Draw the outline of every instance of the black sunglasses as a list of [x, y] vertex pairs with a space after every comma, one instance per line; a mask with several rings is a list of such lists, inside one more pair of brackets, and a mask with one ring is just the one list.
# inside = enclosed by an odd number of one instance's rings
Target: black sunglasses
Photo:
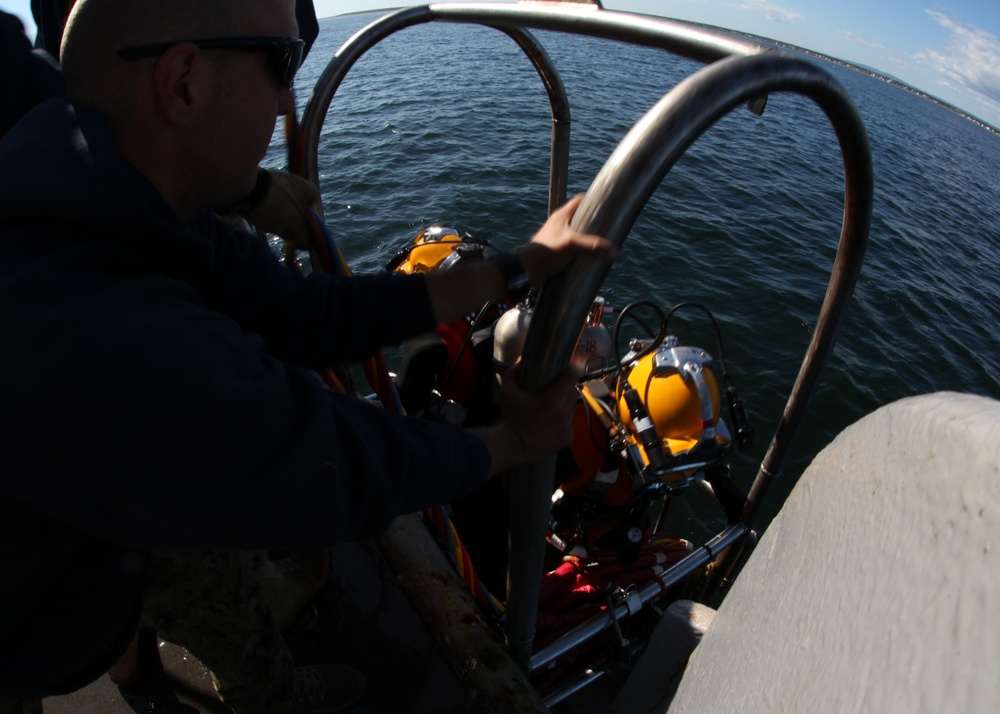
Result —
[[179, 40], [124, 48], [117, 51], [117, 56], [125, 60], [135, 60], [159, 56], [175, 45], [186, 42], [203, 49], [215, 49], [264, 52], [279, 85], [284, 88], [290, 88], [296, 73], [302, 61], [304, 50], [304, 41], [300, 39], [261, 36], [251, 37], [231, 37], [194, 40]]

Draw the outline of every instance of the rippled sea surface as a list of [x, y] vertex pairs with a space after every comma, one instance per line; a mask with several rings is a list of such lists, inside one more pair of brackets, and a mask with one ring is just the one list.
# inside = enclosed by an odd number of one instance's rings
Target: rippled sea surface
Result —
[[[1000, 398], [1000, 137], [943, 108], [906, 91], [837, 65], [823, 64], [853, 97], [867, 126], [874, 160], [875, 207], [866, 261], [837, 344], [785, 466], [778, 501], [812, 459], [840, 430], [879, 406], [910, 395], [953, 389]], [[761, 118], [741, 110], [728, 115], [689, 149], [648, 202], [600, 293], [616, 308], [642, 298], [664, 306], [694, 300], [711, 308], [722, 328], [729, 370], [751, 412], [758, 435], [756, 448], [734, 461], [738, 482], [748, 488], [775, 428], [811, 335], [835, 255], [843, 206], [843, 172], [837, 142], [824, 115], [809, 99], [775, 94]], [[354, 272], [377, 271], [423, 226], [442, 222], [504, 247], [524, 242], [546, 218], [551, 111], [535, 70], [507, 37], [485, 28], [438, 24], [408, 29], [377, 45], [351, 70], [330, 106], [318, 154], [326, 219]], [[570, 99], [573, 124], [569, 193], [584, 191], [623, 136], [658, 99], [701, 65], [655, 50], [536, 32], [561, 73]], [[329, 18], [297, 81], [300, 106], [338, 46], [377, 15]], [[698, 313], [680, 313], [670, 328], [685, 342], [716, 352], [714, 332]], [[716, 510], [692, 498], [687, 517], [695, 530], [716, 533], [723, 523]], [[283, 147], [276, 138], [268, 164], [284, 164]]]

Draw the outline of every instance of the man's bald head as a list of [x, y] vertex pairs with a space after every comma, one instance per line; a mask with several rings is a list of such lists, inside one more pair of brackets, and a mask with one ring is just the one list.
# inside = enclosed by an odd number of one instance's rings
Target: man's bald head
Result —
[[[256, 45], [249, 48], [200, 48], [195, 40], [267, 36], [284, 38], [297, 34], [293, 0], [79, 0], [69, 19], [62, 47], [62, 60], [70, 101], [99, 111], [108, 122], [120, 153], [146, 176], [170, 202], [180, 216], [189, 217], [202, 210], [236, 201], [250, 191], [256, 179], [256, 168], [271, 141], [277, 116], [294, 110], [293, 94], [277, 77], [268, 52]], [[128, 60], [117, 55], [121, 49], [163, 44], [151, 56]]]
[[101, 110], [111, 118], [121, 118], [146, 73], [142, 63], [126, 62], [115, 53], [122, 48], [177, 40], [262, 33], [259, 24], [261, 13], [268, 0], [101, 0], [78, 0], [67, 22], [60, 53], [60, 59], [70, 99]]

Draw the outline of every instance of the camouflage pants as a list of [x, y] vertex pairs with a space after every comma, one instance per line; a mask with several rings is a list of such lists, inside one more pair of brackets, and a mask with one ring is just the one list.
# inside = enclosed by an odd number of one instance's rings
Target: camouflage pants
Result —
[[261, 588], [257, 574], [264, 560], [264, 553], [257, 551], [224, 550], [156, 553], [152, 560], [141, 625], [155, 627], [160, 638], [185, 648], [210, 670], [216, 687], [223, 700], [239, 714], [263, 714], [275, 710], [291, 696], [294, 661], [277, 626], [270, 606]]

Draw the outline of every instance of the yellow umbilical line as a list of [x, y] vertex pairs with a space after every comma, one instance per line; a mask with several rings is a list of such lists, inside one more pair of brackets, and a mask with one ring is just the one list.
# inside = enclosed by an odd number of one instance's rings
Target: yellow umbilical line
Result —
[[[449, 544], [448, 555], [460, 577], [482, 606], [499, 618], [505, 611], [505, 605], [490, 593], [478, 577], [453, 523], [442, 506], [426, 511], [433, 522], [440, 521], [439, 528], [443, 540]], [[365, 375], [385, 407], [403, 415], [405, 411], [391, 378], [383, 354], [379, 353], [365, 362]], [[286, 128], [290, 157], [289, 163], [295, 173], [302, 174], [304, 147], [301, 130], [293, 111], [286, 119]], [[338, 261], [341, 275], [350, 276], [352, 272], [342, 252], [333, 243], [330, 259]], [[325, 234], [327, 230], [318, 217], [310, 226], [314, 242], [325, 241], [330, 237]], [[341, 382], [330, 370], [323, 375], [329, 387], [341, 393], [347, 392]], [[330, 273], [337, 272], [333, 265], [321, 265], [324, 271]], [[445, 524], [447, 525], [447, 537], [443, 537]]]
[[342, 394], [346, 394], [346, 390], [337, 376], [330, 370], [326, 370], [320, 374], [325, 382], [327, 387]]
[[[316, 213], [310, 210], [306, 212], [314, 218], [309, 221], [309, 228], [314, 246], [324, 246], [330, 250], [315, 250], [322, 270], [327, 273], [351, 276], [352, 272], [343, 254], [336, 245], [327, 227]], [[365, 373], [370, 385], [375, 391], [384, 407], [400, 414], [405, 413], [388, 370], [383, 354], [379, 353], [365, 361]], [[305, 162], [305, 148], [304, 137], [294, 109], [285, 118], [286, 140], [289, 147], [289, 167], [291, 172], [301, 176], [304, 172]], [[329, 387], [341, 393], [347, 393], [340, 381], [330, 370], [323, 376]]]
[[437, 530], [440, 539], [444, 545], [446, 554], [463, 582], [476, 599], [480, 606], [498, 618], [505, 613], [505, 604], [490, 593], [478, 576], [453, 522], [442, 505], [427, 510], [428, 517]]

